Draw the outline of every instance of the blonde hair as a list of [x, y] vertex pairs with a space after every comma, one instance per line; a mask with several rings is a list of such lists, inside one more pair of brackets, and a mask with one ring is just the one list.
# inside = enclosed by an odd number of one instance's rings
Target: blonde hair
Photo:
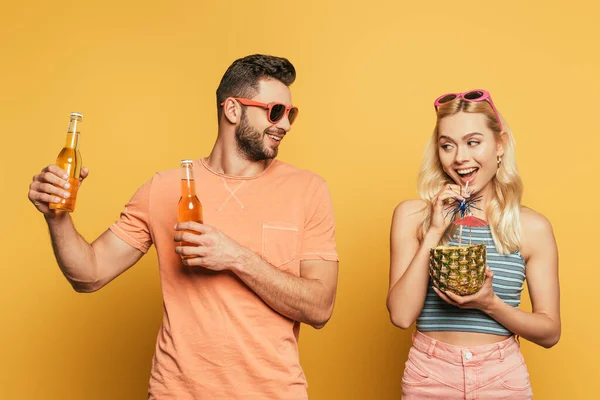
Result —
[[[432, 201], [445, 185], [456, 182], [443, 170], [438, 151], [439, 123], [441, 119], [459, 112], [484, 114], [487, 118], [487, 124], [494, 134], [496, 141], [502, 141], [504, 149], [502, 161], [496, 174], [491, 180], [492, 188], [492, 196], [485, 211], [497, 252], [503, 254], [513, 253], [519, 250], [521, 233], [520, 224], [520, 211], [523, 185], [517, 169], [515, 151], [515, 141], [505, 120], [501, 116], [502, 130], [488, 101], [472, 102], [459, 98], [444, 104], [438, 109], [435, 129], [426, 147], [418, 179], [418, 188], [420, 197], [427, 203], [425, 219], [422, 228], [423, 235], [428, 231], [431, 221]], [[442, 243], [446, 244], [456, 231], [456, 226], [451, 224], [444, 235]], [[505, 134], [505, 141], [501, 140]]]

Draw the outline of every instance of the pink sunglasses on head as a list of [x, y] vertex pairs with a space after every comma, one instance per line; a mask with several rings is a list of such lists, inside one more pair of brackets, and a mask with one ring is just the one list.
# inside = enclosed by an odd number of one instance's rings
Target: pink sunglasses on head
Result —
[[485, 90], [472, 90], [467, 92], [459, 93], [451, 93], [445, 94], [437, 98], [434, 103], [434, 107], [437, 113], [438, 107], [443, 105], [458, 98], [464, 99], [465, 101], [476, 102], [487, 100], [491, 106], [494, 112], [501, 129], [502, 129], [502, 123], [497, 110], [492, 100], [491, 96], [489, 92]]

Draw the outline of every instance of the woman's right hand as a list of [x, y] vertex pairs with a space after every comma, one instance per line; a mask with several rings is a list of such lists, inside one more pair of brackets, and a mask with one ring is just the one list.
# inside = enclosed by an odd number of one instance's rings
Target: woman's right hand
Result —
[[[29, 187], [29, 191], [28, 198], [41, 213], [48, 217], [56, 216], [56, 210], [49, 208], [49, 203], [59, 203], [64, 198], [68, 198], [70, 194], [68, 190], [70, 186], [68, 179], [68, 174], [56, 165], [49, 165], [42, 170], [40, 174], [34, 176], [32, 182]], [[80, 184], [88, 176], [89, 172], [87, 168], [82, 168], [80, 175]]]
[[432, 201], [431, 220], [429, 232], [442, 236], [452, 221], [452, 214], [449, 207], [454, 207], [456, 202], [459, 202], [469, 197], [469, 193], [465, 193], [465, 191], [461, 186], [454, 184], [445, 184], [444, 186]]

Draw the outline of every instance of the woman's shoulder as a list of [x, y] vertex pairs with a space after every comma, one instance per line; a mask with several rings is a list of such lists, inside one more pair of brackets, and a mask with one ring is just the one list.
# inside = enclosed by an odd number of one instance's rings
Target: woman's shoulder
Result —
[[409, 199], [401, 202], [395, 207], [394, 214], [394, 219], [398, 218], [405, 219], [417, 219], [421, 216], [421, 220], [425, 215], [425, 213], [428, 208], [428, 204], [424, 201], [420, 199]]
[[392, 219], [392, 227], [411, 227], [411, 231], [414, 228], [421, 227], [426, 215], [426, 212], [429, 207], [426, 201], [418, 199], [412, 199], [410, 200], [405, 200], [399, 203], [395, 208]]
[[535, 234], [547, 231], [552, 230], [552, 226], [549, 220], [542, 214], [530, 208], [525, 206], [521, 206], [520, 213], [520, 220], [521, 228], [523, 233]]
[[521, 238], [521, 252], [524, 258], [528, 260], [530, 255], [537, 251], [543, 250], [555, 241], [552, 225], [548, 219], [542, 214], [528, 207], [522, 206], [520, 212]]
[[429, 205], [424, 201], [419, 199], [403, 200], [395, 207], [392, 219], [392, 235], [399, 235], [399, 237], [405, 237], [405, 235], [413, 236], [418, 239], [420, 239], [421, 233], [420, 233]]

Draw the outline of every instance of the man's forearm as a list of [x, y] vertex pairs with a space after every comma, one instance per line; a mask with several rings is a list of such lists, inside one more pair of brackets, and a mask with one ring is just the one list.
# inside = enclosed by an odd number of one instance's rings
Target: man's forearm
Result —
[[57, 262], [64, 275], [76, 291], [81, 292], [88, 292], [96, 290], [97, 276], [96, 272], [97, 267], [93, 248], [76, 230], [68, 213], [62, 213], [52, 217], [46, 218], [51, 238], [52, 245]]
[[331, 316], [334, 302], [334, 296], [324, 283], [316, 279], [309, 279], [289, 274], [276, 268], [246, 248], [238, 264], [232, 267], [233, 272], [273, 309], [283, 315], [293, 320], [306, 323], [316, 328], [322, 328]]

